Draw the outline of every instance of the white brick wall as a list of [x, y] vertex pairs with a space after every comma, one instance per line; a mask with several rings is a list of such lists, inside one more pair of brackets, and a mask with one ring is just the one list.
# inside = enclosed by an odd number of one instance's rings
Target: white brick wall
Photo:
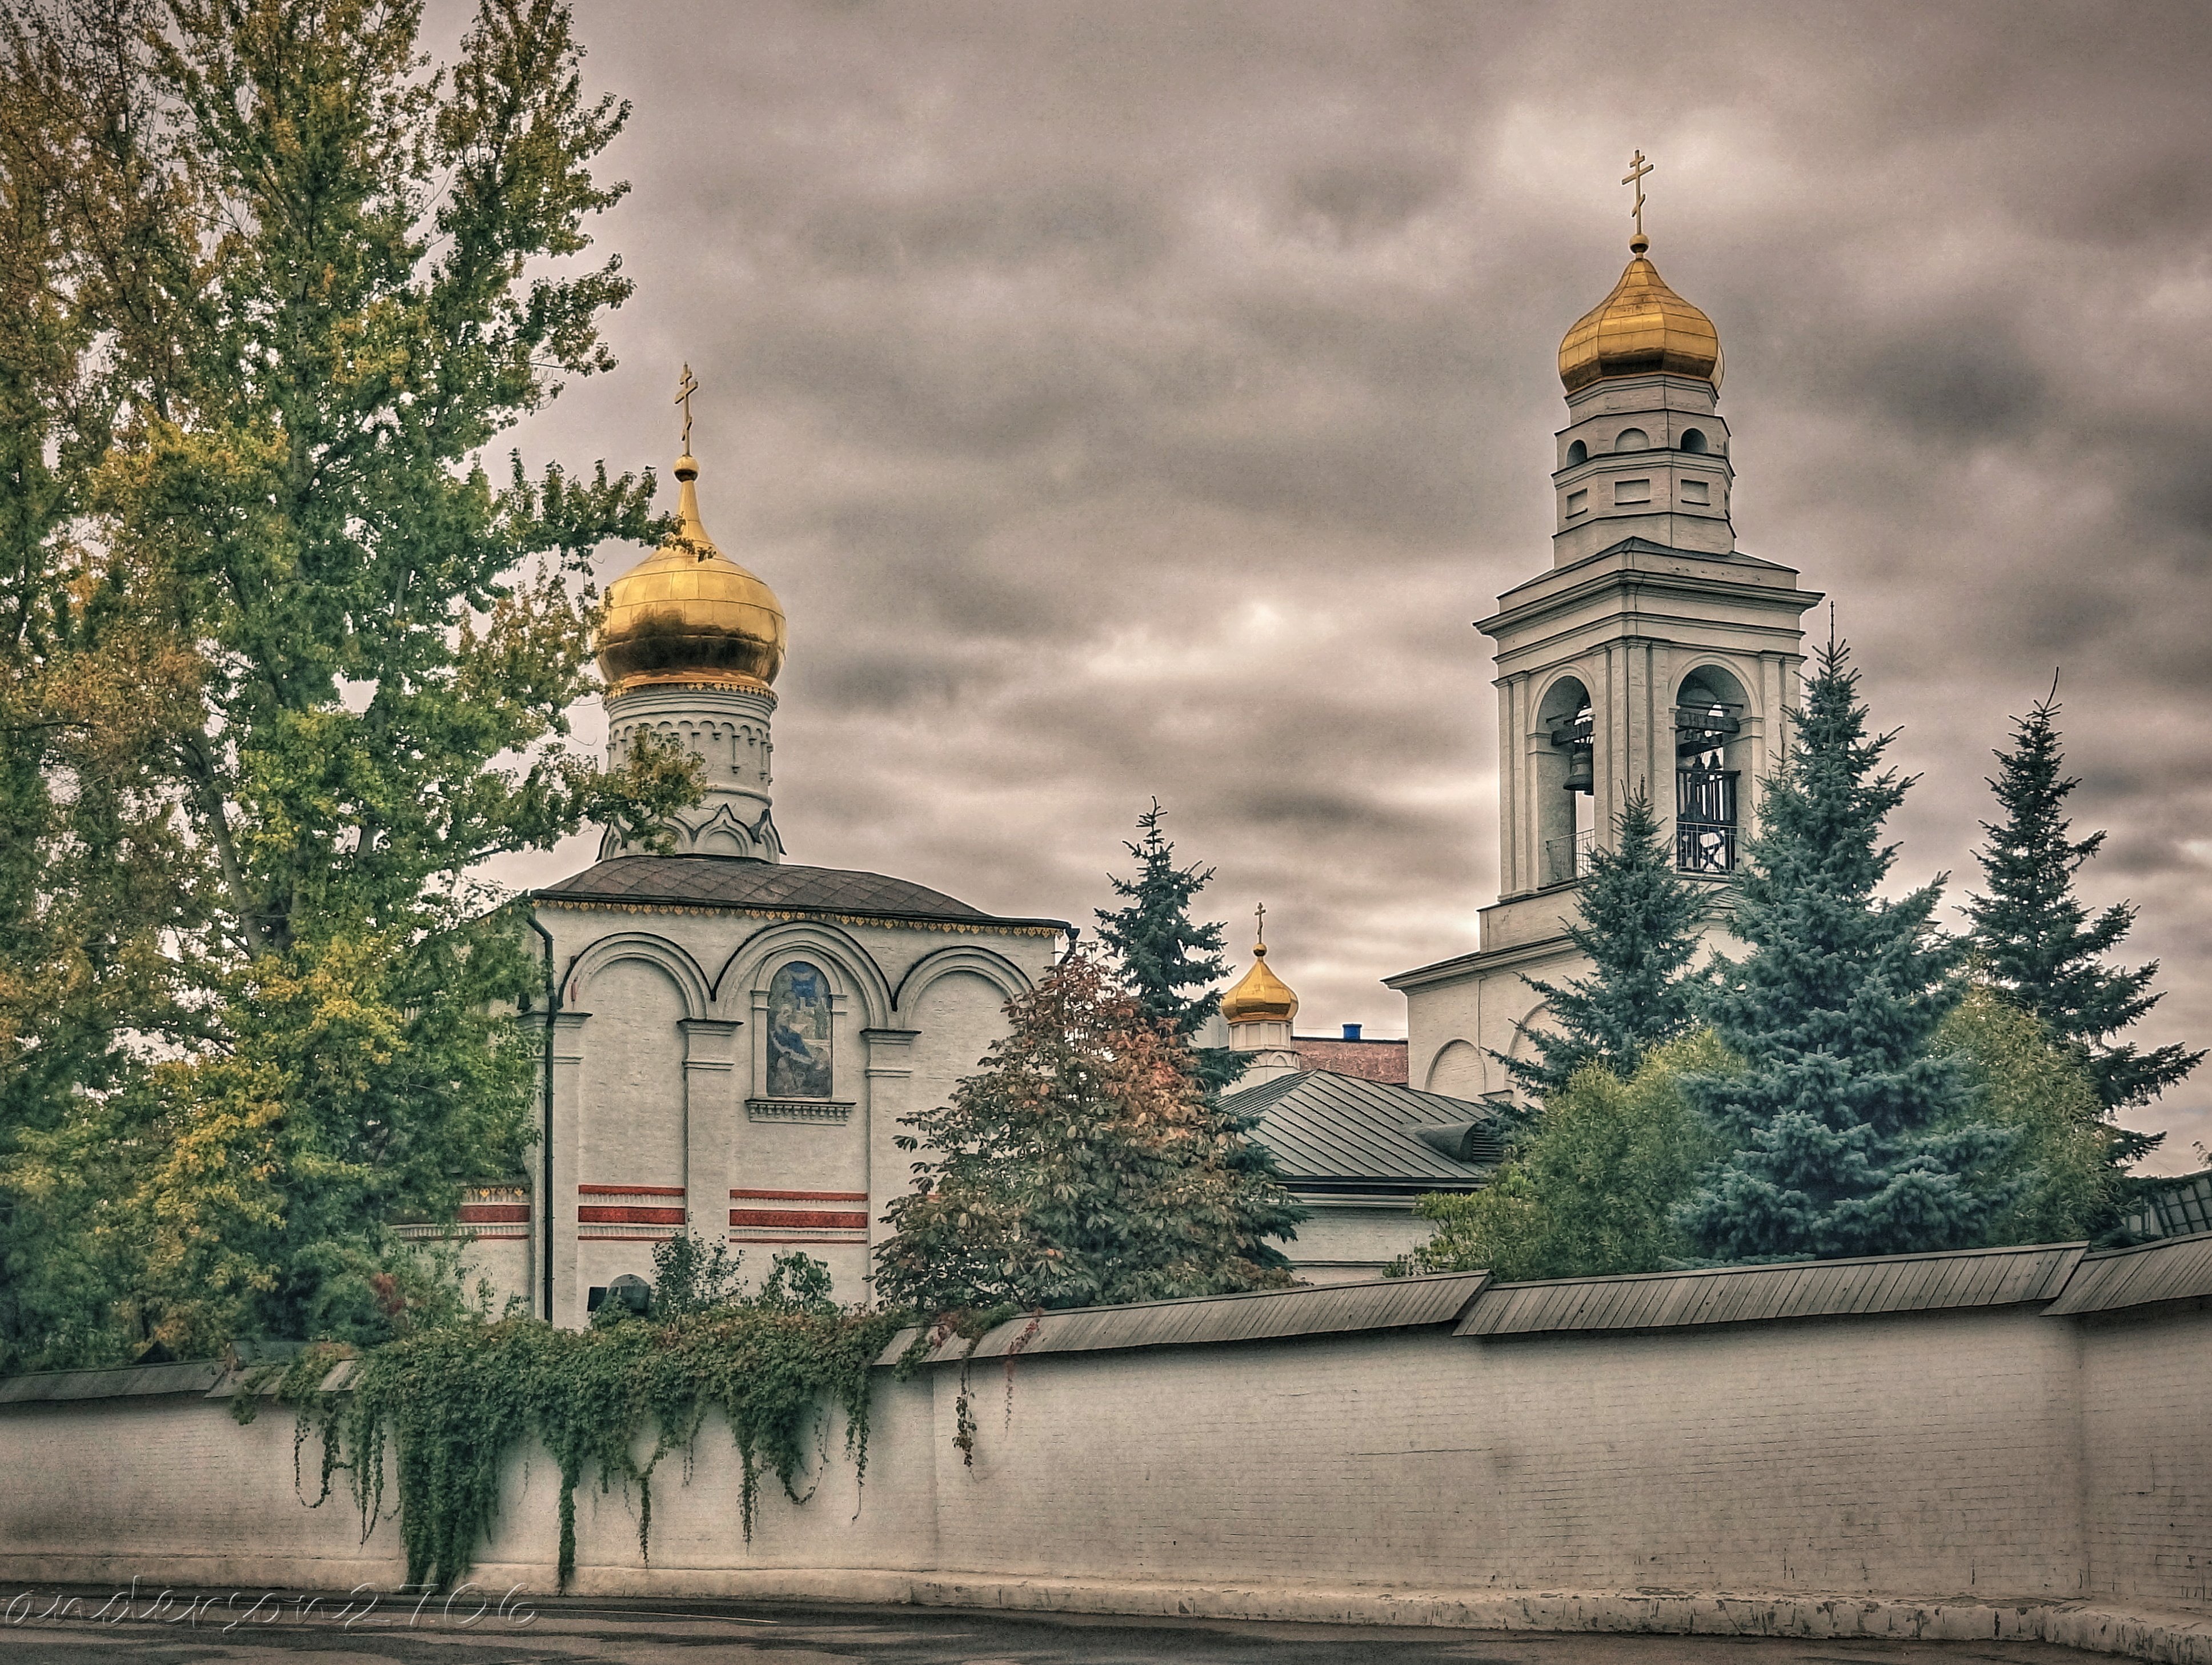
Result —
[[[957, 1370], [878, 1383], [867, 1486], [857, 1492], [835, 1427], [819, 1493], [793, 1507], [769, 1484], [754, 1543], [738, 1531], [738, 1460], [725, 1432], [704, 1434], [688, 1480], [673, 1458], [656, 1493], [653, 1573], [640, 1570], [633, 1500], [592, 1492], [579, 1501], [583, 1589], [702, 1589], [746, 1568], [847, 1568], [1460, 1590], [1657, 1589], [2203, 1603], [2212, 1527], [2212, 1451], [2203, 1415], [2212, 1313], [2185, 1310], [2079, 1324], [2013, 1310], [1763, 1324], [1638, 1334], [1457, 1340], [1441, 1331], [1018, 1358], [1011, 1389], [996, 1362], [971, 1373], [980, 1436], [973, 1469], [951, 1448]], [[310, 1513], [292, 1496], [290, 1417], [277, 1410], [240, 1431], [217, 1402], [186, 1399], [0, 1409], [0, 1579], [119, 1577], [339, 1585], [398, 1575], [389, 1522], [363, 1551], [342, 1504]], [[515, 1463], [497, 1536], [482, 1551], [486, 1578], [544, 1585], [556, 1545], [555, 1480], [543, 1456]]]

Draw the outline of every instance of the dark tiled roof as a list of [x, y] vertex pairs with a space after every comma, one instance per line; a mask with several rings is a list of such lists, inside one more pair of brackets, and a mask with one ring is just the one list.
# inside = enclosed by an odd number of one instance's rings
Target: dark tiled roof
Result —
[[1323, 1070], [1304, 1070], [1262, 1082], [1226, 1097], [1224, 1108], [1259, 1119], [1252, 1135], [1273, 1152], [1286, 1180], [1293, 1185], [1359, 1183], [1376, 1190], [1402, 1194], [1436, 1189], [1473, 1189], [1483, 1183], [1491, 1170], [1487, 1166], [1458, 1161], [1422, 1140], [1415, 1129], [1488, 1120], [1495, 1114], [1489, 1106]]
[[717, 855], [625, 856], [611, 859], [535, 893], [549, 901], [622, 902], [848, 915], [889, 919], [1064, 926], [1055, 920], [1003, 920], [915, 883], [872, 873]]

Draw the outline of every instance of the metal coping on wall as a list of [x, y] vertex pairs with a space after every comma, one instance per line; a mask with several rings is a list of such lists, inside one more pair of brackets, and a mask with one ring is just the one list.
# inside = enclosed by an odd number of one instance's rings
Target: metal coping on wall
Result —
[[[1490, 1278], [1479, 1271], [1049, 1312], [1016, 1318], [988, 1332], [970, 1352], [964, 1337], [949, 1336], [923, 1355], [921, 1363], [937, 1364], [1039, 1354], [1285, 1339], [1340, 1333], [1450, 1324], [1457, 1320]], [[910, 1329], [895, 1338], [878, 1363], [898, 1363], [918, 1333]]]
[[1799, 1261], [1596, 1278], [1494, 1284], [1479, 1296], [1455, 1334], [1486, 1337], [1564, 1332], [1654, 1329], [1764, 1321], [1999, 1306], [2047, 1301], [2058, 1295], [2081, 1260], [2087, 1245], [2080, 1243], [1822, 1261]]
[[2212, 1296], [2212, 1232], [2167, 1239], [2136, 1248], [2085, 1255], [2078, 1271], [2047, 1311], [2050, 1316], [2087, 1315], [2168, 1301]]
[[[983, 1358], [1271, 1340], [1454, 1324], [1456, 1336], [1491, 1339], [1529, 1334], [1689, 1328], [1803, 1318], [1864, 1316], [2043, 1303], [2040, 1316], [2078, 1316], [2212, 1296], [2212, 1232], [2126, 1249], [2087, 1253], [2081, 1243], [1510, 1284], [1495, 1283], [1482, 1271], [1052, 1312], [1017, 1318], [985, 1334], [971, 1356]], [[219, 1360], [39, 1373], [0, 1378], [0, 1407], [137, 1397], [235, 1397], [247, 1377]], [[918, 1362], [956, 1364], [969, 1357], [963, 1338], [948, 1337]], [[919, 1333], [910, 1329], [894, 1338], [878, 1364], [897, 1364]], [[324, 1391], [343, 1391], [359, 1366], [343, 1359], [322, 1382]], [[264, 1397], [276, 1391], [272, 1376], [260, 1385]]]

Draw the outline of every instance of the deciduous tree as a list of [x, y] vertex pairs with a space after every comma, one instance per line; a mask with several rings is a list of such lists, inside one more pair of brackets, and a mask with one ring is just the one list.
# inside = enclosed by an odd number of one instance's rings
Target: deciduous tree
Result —
[[[36, 575], [9, 696], [35, 722], [73, 720], [104, 676], [130, 751], [83, 797], [76, 763], [16, 747], [9, 779], [42, 778], [46, 800], [16, 796], [50, 830], [12, 876], [18, 915], [66, 903], [79, 856], [145, 854], [116, 871], [144, 912], [98, 954], [127, 963], [154, 952], [149, 989], [98, 1012], [76, 1054], [129, 1057], [109, 1091], [97, 1069], [65, 1094], [32, 1085], [0, 1152], [12, 1195], [58, 1194], [62, 1155], [100, 1147], [130, 1170], [106, 1212], [28, 1259], [108, 1269], [107, 1310], [177, 1351], [203, 1349], [240, 1328], [290, 1336], [376, 1330], [392, 1218], [448, 1212], [464, 1183], [510, 1174], [530, 1136], [531, 1054], [511, 1014], [538, 981], [519, 921], [468, 875], [489, 855], [547, 845], [592, 817], [644, 821], [695, 789], [690, 768], [657, 750], [615, 775], [567, 744], [566, 708], [591, 690], [589, 554], [608, 538], [656, 536], [649, 478], [485, 466], [484, 447], [569, 380], [611, 368], [597, 320], [629, 292], [615, 260], [590, 261], [585, 225], [623, 194], [590, 173], [626, 111], [585, 89], [566, 8], [550, 0], [485, 0], [449, 69], [429, 74], [408, 0], [15, 0], [0, 39], [7, 191], [36, 239], [9, 247], [33, 322], [0, 334], [0, 391], [28, 413], [0, 484], [11, 561]], [[27, 1358], [93, 1353], [30, 1319], [9, 1345]], [[8, 973], [33, 983], [48, 972], [10, 945]]]
[[1302, 1217], [1265, 1162], [1252, 1163], [1247, 1143], [1213, 1106], [1170, 1025], [1150, 1018], [1094, 951], [1074, 952], [1006, 1007], [1012, 1029], [945, 1104], [911, 1118], [901, 1147], [921, 1152], [915, 1190], [891, 1203], [886, 1217], [896, 1234], [878, 1250], [878, 1298], [933, 1312], [1102, 1304], [1254, 1289], [1287, 1282], [1286, 1262], [1276, 1245]]

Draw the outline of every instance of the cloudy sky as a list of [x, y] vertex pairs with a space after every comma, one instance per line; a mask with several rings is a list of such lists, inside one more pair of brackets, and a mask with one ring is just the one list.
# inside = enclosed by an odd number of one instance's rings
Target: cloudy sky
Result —
[[[598, 228], [639, 285], [609, 330], [621, 368], [574, 387], [519, 435], [528, 455], [667, 470], [678, 364], [694, 368], [704, 516], [723, 548], [773, 583], [791, 619], [777, 725], [777, 817], [793, 860], [908, 876], [994, 910], [1089, 921], [1134, 815], [1158, 795], [1182, 852], [1218, 868], [1206, 899], [1242, 948], [1257, 899], [1308, 1028], [1403, 1034], [1403, 1005], [1377, 979], [1469, 948], [1498, 883], [1493, 692], [1477, 617], [1548, 562], [1558, 338], [1611, 287], [1626, 255], [1626, 158], [1649, 153], [1652, 258], [1725, 341], [1739, 544], [1832, 596], [1899, 763], [1923, 777], [1896, 822], [1901, 880], [1970, 879], [1990, 750], [2060, 668], [2079, 826], [2112, 829], [2084, 890], [2142, 905], [2136, 952], [2161, 958], [2167, 995], [2147, 1039], [2212, 1039], [2212, 153], [2203, 145], [2212, 11], [2202, 6], [1208, 3], [586, 4], [589, 77], [635, 105], [605, 170], [635, 190]], [[2212, 1131], [2211, 1070], [2140, 1120], [2176, 1130], [2159, 1167], [2185, 1170]], [[582, 842], [510, 878], [551, 878], [590, 859]]]

